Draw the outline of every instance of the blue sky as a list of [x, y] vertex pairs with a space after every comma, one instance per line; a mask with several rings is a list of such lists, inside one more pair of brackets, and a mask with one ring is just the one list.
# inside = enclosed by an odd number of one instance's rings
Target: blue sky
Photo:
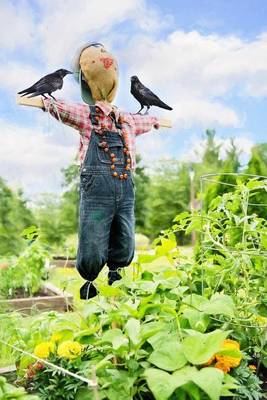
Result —
[[[172, 119], [173, 127], [144, 135], [138, 140], [138, 150], [142, 155], [145, 164], [153, 164], [160, 158], [192, 159], [203, 147], [204, 130], [208, 128], [215, 128], [224, 151], [229, 144], [229, 138], [234, 137], [245, 158], [249, 155], [252, 144], [266, 141], [267, 125], [267, 2], [263, 0], [182, 0], [176, 1], [112, 0], [59, 0], [55, 1], [27, 0], [2, 0], [0, 6], [0, 40], [1, 44], [0, 87], [0, 115], [2, 127], [0, 157], [0, 175], [14, 188], [21, 187], [29, 198], [36, 199], [41, 192], [61, 192], [61, 168], [68, 165], [76, 155], [79, 139], [75, 131], [59, 124], [40, 110], [16, 106], [14, 93], [34, 82], [43, 75], [61, 67], [70, 68], [72, 59], [78, 47], [86, 41], [99, 40], [116, 56], [120, 67], [120, 85], [115, 104], [127, 111], [136, 112], [138, 105], [129, 93], [129, 77], [134, 73], [175, 110], [169, 113], [158, 109], [151, 110], [151, 114]], [[56, 96], [71, 102], [81, 102], [78, 86], [75, 81], [67, 76], [63, 91]]]

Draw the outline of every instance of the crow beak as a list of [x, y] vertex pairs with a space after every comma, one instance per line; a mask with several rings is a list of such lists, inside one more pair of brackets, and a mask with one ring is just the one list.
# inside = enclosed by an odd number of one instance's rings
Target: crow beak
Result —
[[67, 71], [67, 74], [73, 74], [73, 72], [69, 71]]

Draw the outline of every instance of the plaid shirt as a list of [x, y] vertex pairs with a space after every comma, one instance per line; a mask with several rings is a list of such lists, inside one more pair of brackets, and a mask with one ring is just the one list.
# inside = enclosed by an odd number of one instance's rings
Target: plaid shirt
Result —
[[[136, 154], [135, 146], [136, 136], [149, 131], [153, 128], [159, 129], [159, 122], [157, 118], [152, 116], [147, 115], [133, 114], [119, 111], [117, 108], [108, 103], [100, 101], [97, 101], [95, 104], [101, 111], [97, 114], [99, 118], [98, 126], [94, 126], [94, 130], [103, 129], [117, 131], [114, 121], [109, 115], [113, 112], [117, 122], [119, 117], [122, 128], [122, 133], [126, 144], [130, 152], [131, 160], [131, 168], [135, 170], [136, 164], [135, 158]], [[61, 100], [53, 101], [49, 99], [44, 99], [44, 110], [48, 112], [57, 119], [79, 131], [80, 135], [80, 142], [78, 154], [79, 162], [81, 167], [84, 160], [89, 143], [93, 126], [89, 117], [90, 115], [90, 110], [88, 105], [84, 104], [68, 104]]]

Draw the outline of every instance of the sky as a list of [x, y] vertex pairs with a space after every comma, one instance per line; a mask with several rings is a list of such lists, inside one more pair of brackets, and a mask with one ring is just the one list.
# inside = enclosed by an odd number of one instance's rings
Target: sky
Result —
[[[216, 129], [218, 139], [222, 144], [222, 158], [229, 146], [231, 137], [242, 152], [244, 161], [249, 156], [251, 148], [255, 143], [266, 142], [267, 126], [267, 0], [167, 0], [163, 1], [137, 0], [0, 0], [0, 120], [1, 124], [0, 175], [12, 189], [22, 188], [26, 198], [35, 202], [43, 192], [62, 193], [62, 168], [73, 162], [78, 150], [79, 134], [74, 130], [59, 123], [42, 110], [16, 105], [16, 92], [32, 84], [42, 76], [59, 68], [71, 69], [73, 59], [80, 46], [89, 41], [100, 41], [118, 59], [120, 73], [119, 89], [114, 104], [125, 111], [136, 112], [139, 105], [130, 94], [130, 75], [137, 75], [142, 82], [173, 107], [173, 112], [152, 108], [149, 114], [171, 119], [173, 127], [153, 131], [138, 138], [137, 150], [142, 156], [144, 165], [153, 166], [157, 160], [173, 157], [179, 160], [194, 160], [202, 150], [206, 129]], [[56, 97], [71, 102], [82, 102], [78, 85], [72, 77], [66, 76], [63, 91], [55, 93]]]

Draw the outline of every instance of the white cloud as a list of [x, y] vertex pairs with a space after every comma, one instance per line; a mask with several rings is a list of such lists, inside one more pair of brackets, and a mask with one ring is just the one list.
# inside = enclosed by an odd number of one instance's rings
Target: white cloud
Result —
[[[193, 136], [187, 144], [184, 154], [182, 158], [185, 161], [200, 162], [204, 153], [206, 146], [206, 139], [199, 139], [199, 137]], [[247, 135], [241, 135], [233, 138], [233, 144], [236, 146], [237, 150], [240, 154], [241, 161], [247, 160], [251, 153], [251, 149], [255, 144], [251, 138]], [[223, 138], [215, 137], [215, 144], [220, 146], [219, 157], [223, 160], [226, 158], [227, 152], [232, 147], [231, 142], [231, 138]]]
[[[158, 31], [174, 24], [172, 18], [161, 13], [155, 4], [150, 8], [144, 0], [115, 0], [111, 3], [106, 0], [57, 0], [56, 5], [53, 0], [38, 3], [38, 24], [29, 1], [12, 2], [7, 0], [1, 0], [0, 44], [4, 52], [19, 50], [18, 55], [14, 52], [12, 58], [0, 65], [0, 86], [13, 93], [33, 83], [43, 75], [61, 67], [68, 67], [77, 48], [85, 41], [97, 40], [102, 41], [116, 54], [120, 65], [129, 69], [121, 79], [119, 96], [125, 108], [136, 110], [138, 105], [129, 95], [129, 76], [133, 74], [140, 76], [141, 81], [175, 109], [171, 112], [156, 109], [151, 112], [172, 120], [174, 129], [142, 135], [137, 140], [137, 149], [142, 155], [145, 164], [152, 164], [156, 158], [170, 157], [179, 142], [174, 136], [181, 129], [228, 126], [236, 128], [244, 126], [245, 116], [236, 111], [229, 101], [238, 96], [252, 96], [259, 97], [267, 95], [267, 33], [247, 42], [235, 36], [204, 35], [196, 31], [186, 32], [176, 29], [168, 37], [159, 39]], [[23, 186], [28, 193], [53, 190], [58, 191], [61, 177], [60, 168], [72, 160], [77, 150], [78, 134], [67, 132], [65, 140], [61, 137], [62, 127], [57, 127], [42, 115], [29, 109], [25, 113], [25, 121], [32, 121], [33, 115], [37, 115], [37, 128], [24, 128], [2, 121], [0, 157], [5, 161], [0, 164], [0, 176], [7, 177], [11, 183]], [[67, 99], [79, 98], [78, 86], [70, 78], [66, 76], [63, 92], [56, 92], [56, 97]], [[248, 155], [253, 142], [247, 137], [240, 136], [235, 139], [238, 146]], [[42, 66], [41, 70], [21, 61], [20, 53], [26, 51]], [[120, 34], [115, 26], [122, 22], [128, 22], [127, 28]], [[230, 140], [223, 143], [224, 152]], [[45, 186], [39, 177], [45, 177]], [[190, 149], [199, 139], [195, 138]], [[188, 157], [193, 157], [192, 150]], [[197, 144], [201, 147], [201, 141]]]
[[153, 130], [150, 132], [138, 136], [136, 142], [137, 145], [136, 148], [137, 153], [141, 155], [142, 159], [142, 164], [149, 168], [153, 167], [154, 162], [158, 159], [163, 157], [170, 158], [171, 154], [169, 146], [170, 146], [172, 142], [172, 138], [168, 135], [166, 137], [167, 129], [161, 129], [159, 130]]
[[41, 76], [39, 71], [31, 65], [20, 62], [11, 61], [0, 65], [0, 80], [1, 88], [4, 88], [14, 92], [15, 93], [18, 91], [30, 86], [39, 79]]
[[235, 36], [203, 35], [196, 31], [188, 32], [174, 31], [164, 40], [159, 40], [143, 35], [134, 38], [129, 44], [125, 59], [129, 67], [128, 76], [137, 74], [143, 83], [174, 107], [172, 118], [181, 126], [189, 127], [196, 123], [207, 126], [211, 124], [236, 127], [243, 123], [243, 116], [238, 115], [231, 107], [227, 106], [227, 98], [234, 96], [260, 96], [267, 95], [267, 34], [262, 35], [250, 42], [242, 40]]
[[89, 41], [100, 40], [106, 35], [108, 38], [108, 33], [115, 24], [128, 19], [131, 14], [139, 4], [139, 0], [126, 0], [122, 2], [119, 0], [113, 0], [112, 4], [107, 0], [65, 0], [58, 1], [56, 8], [54, 0], [48, 0], [42, 4], [44, 16], [39, 29], [43, 47], [43, 55], [48, 65], [58, 65], [61, 63], [71, 62], [75, 52], [80, 45]]
[[204, 99], [191, 98], [193, 99], [181, 100], [173, 105], [174, 111], [172, 112], [173, 116], [173, 122], [177, 128], [184, 128], [188, 129], [195, 125], [199, 125], [205, 128], [205, 127], [210, 126], [214, 127], [219, 126], [230, 126], [237, 127], [241, 124], [238, 116], [235, 111], [225, 105], [222, 104], [217, 101], [207, 101]]
[[62, 175], [59, 168], [69, 165], [73, 160], [77, 151], [79, 136], [74, 130], [64, 130], [64, 135], [55, 125], [49, 135], [44, 128], [34, 128], [22, 127], [14, 124], [1, 121], [0, 172], [0, 176], [7, 180], [8, 184], [13, 188], [22, 187], [26, 194], [32, 197], [36, 194], [42, 192], [59, 192], [62, 179]]
[[37, 28], [34, 21], [34, 16], [32, 10], [26, 1], [22, 0], [13, 3], [9, 0], [1, 0], [0, 9], [0, 46], [2, 51], [4, 50], [9, 52], [15, 49], [20, 49], [23, 47], [31, 47], [36, 39], [36, 32]]

